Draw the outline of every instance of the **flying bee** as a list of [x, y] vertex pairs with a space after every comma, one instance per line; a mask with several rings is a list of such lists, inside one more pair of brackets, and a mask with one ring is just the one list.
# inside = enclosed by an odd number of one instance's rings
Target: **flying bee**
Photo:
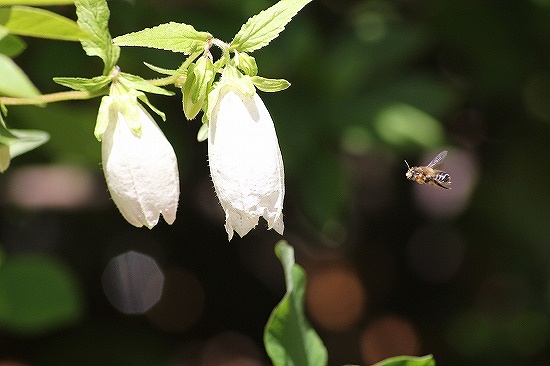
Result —
[[448, 151], [442, 151], [426, 166], [420, 166], [410, 167], [406, 160], [405, 160], [408, 170], [406, 173], [406, 178], [412, 181], [415, 181], [420, 184], [428, 184], [440, 187], [446, 189], [450, 189], [451, 181], [449, 174], [441, 170], [435, 169], [440, 165], [447, 155]]

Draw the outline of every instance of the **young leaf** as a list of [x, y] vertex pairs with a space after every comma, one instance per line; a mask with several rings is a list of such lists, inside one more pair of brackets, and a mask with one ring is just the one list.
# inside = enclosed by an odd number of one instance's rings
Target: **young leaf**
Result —
[[170, 96], [175, 94], [172, 92], [152, 84], [146, 80], [138, 76], [121, 72], [119, 75], [119, 82], [129, 89], [133, 89], [156, 94], [166, 95]]
[[250, 18], [241, 28], [234, 38], [230, 45], [230, 50], [235, 50], [239, 52], [251, 52], [267, 45], [271, 41], [277, 37], [281, 31], [283, 31], [286, 25], [304, 6], [308, 4], [311, 0], [281, 0], [269, 8]]
[[167, 50], [175, 52], [180, 52], [186, 54], [190, 54], [204, 50], [207, 40], [213, 37], [209, 32], [201, 32], [197, 31], [190, 25], [180, 23], [170, 22], [150, 28], [116, 37], [113, 41], [115, 45], [124, 46], [131, 46], [146, 47]]
[[234, 57], [237, 61], [237, 67], [245, 73], [246, 75], [251, 76], [256, 76], [258, 69], [255, 59], [255, 58], [243, 52], [244, 53], [239, 53]]
[[92, 93], [98, 91], [106, 86], [110, 83], [112, 79], [108, 76], [99, 76], [90, 79], [86, 78], [62, 77], [57, 77], [53, 78], [54, 82], [72, 89], [80, 91], [86, 91]]
[[253, 76], [251, 79], [255, 86], [260, 90], [266, 92], [275, 92], [283, 90], [289, 88], [290, 84], [287, 80], [281, 79], [273, 79], [265, 78], [257, 76]]
[[0, 54], [0, 76], [0, 94], [1, 94], [13, 97], [26, 97], [28, 98], [40, 95], [40, 93], [23, 71], [7, 56]]
[[108, 29], [108, 24], [110, 13], [108, 6], [105, 0], [80, 0], [75, 2], [78, 17], [77, 24], [84, 30], [92, 35], [91, 39], [81, 40], [81, 44], [87, 55], [100, 57], [104, 63], [103, 75], [107, 75], [117, 63], [120, 53], [120, 48], [112, 44], [111, 36]]
[[327, 364], [328, 360], [327, 351], [318, 335], [310, 325], [305, 317], [303, 307], [306, 278], [304, 270], [294, 262], [294, 249], [284, 241], [276, 243], [275, 250], [276, 254], [283, 266], [287, 291], [283, 298], [273, 311], [264, 331], [264, 341], [267, 353], [275, 366], [322, 366]]
[[432, 355], [428, 355], [423, 357], [401, 356], [394, 357], [378, 362], [372, 366], [435, 366], [435, 361]]
[[91, 35], [79, 28], [75, 22], [69, 19], [47, 10], [37, 8], [22, 6], [14, 6], [6, 8], [0, 8], [0, 18], [4, 27], [9, 30], [11, 34], [15, 34], [27, 36], [73, 41], [89, 38]]

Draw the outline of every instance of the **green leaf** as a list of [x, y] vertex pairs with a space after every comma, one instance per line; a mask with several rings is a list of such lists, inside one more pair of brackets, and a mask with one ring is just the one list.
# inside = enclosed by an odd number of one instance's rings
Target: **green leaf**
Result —
[[33, 256], [21, 256], [13, 258], [9, 258], [0, 269], [0, 328], [23, 333], [37, 333], [56, 328], [75, 321], [82, 315], [82, 304], [74, 276], [61, 264], [45, 257]]
[[22, 6], [14, 6], [9, 8], [0, 8], [0, 23], [13, 34], [45, 38], [73, 41], [78, 41], [82, 39], [89, 38], [90, 34], [81, 29], [74, 21], [47, 10], [37, 8]]
[[287, 89], [291, 84], [287, 80], [281, 79], [273, 79], [265, 78], [257, 76], [253, 76], [251, 79], [255, 86], [260, 90], [266, 92], [276, 92]]
[[10, 129], [10, 132], [17, 138], [9, 142], [10, 157], [13, 158], [27, 152], [32, 150], [46, 143], [50, 139], [50, 135], [46, 131], [36, 130]]
[[0, 5], [21, 5], [40, 6], [61, 5], [72, 4], [76, 1], [74, 0], [0, 0]]
[[92, 39], [81, 40], [82, 45], [87, 55], [100, 57], [104, 63], [103, 75], [107, 75], [117, 63], [120, 53], [120, 48], [112, 44], [112, 40], [108, 28], [108, 24], [110, 13], [106, 0], [80, 0], [75, 2], [78, 17], [77, 24], [84, 30], [92, 35]]
[[23, 71], [7, 56], [0, 54], [0, 76], [0, 94], [14, 97], [31, 98], [40, 95], [40, 93]]
[[432, 355], [428, 355], [423, 357], [401, 356], [394, 357], [378, 362], [372, 366], [435, 366], [435, 361]]
[[0, 53], [12, 58], [18, 55], [26, 48], [26, 44], [20, 37], [13, 35], [7, 35], [4, 37], [0, 37]]
[[241, 28], [234, 38], [230, 45], [230, 50], [235, 50], [239, 52], [251, 52], [267, 45], [283, 31], [286, 25], [304, 6], [308, 4], [311, 0], [281, 0], [269, 8], [250, 18]]
[[92, 93], [100, 90], [110, 84], [112, 78], [108, 76], [100, 76], [89, 79], [87, 78], [62, 77], [53, 78], [54, 82], [72, 89], [80, 91], [86, 91]]
[[156, 66], [146, 62], [144, 62], [145, 66], [146, 66], [152, 70], [161, 74], [168, 75], [174, 75], [177, 71], [178, 70], [168, 69]]
[[150, 28], [116, 37], [113, 41], [115, 45], [124, 46], [129, 46], [146, 47], [167, 50], [175, 52], [180, 52], [186, 54], [203, 51], [207, 40], [213, 37], [210, 33], [197, 31], [190, 25], [180, 23], [170, 22]]
[[138, 76], [126, 73], [120, 73], [118, 77], [118, 81], [127, 88], [130, 89], [139, 90], [145, 92], [170, 96], [175, 94], [172, 92], [152, 84], [146, 80]]
[[284, 241], [279, 241], [275, 247], [275, 252], [283, 266], [287, 291], [283, 298], [273, 311], [264, 331], [264, 341], [267, 353], [275, 366], [322, 366], [327, 364], [328, 360], [327, 350], [318, 336], [305, 317], [303, 307], [306, 282], [305, 272], [299, 265], [295, 264], [293, 248]]

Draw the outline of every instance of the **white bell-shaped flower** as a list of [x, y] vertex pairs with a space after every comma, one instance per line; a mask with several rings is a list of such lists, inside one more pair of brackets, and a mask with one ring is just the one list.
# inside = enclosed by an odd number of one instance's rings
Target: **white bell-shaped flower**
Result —
[[237, 88], [227, 85], [220, 90], [216, 103], [212, 109], [209, 128], [208, 149], [210, 170], [215, 189], [226, 216], [225, 227], [230, 241], [234, 230], [242, 237], [258, 224], [259, 217], [264, 216], [270, 230], [272, 228], [282, 235], [284, 228], [282, 211], [284, 195], [284, 171], [282, 158], [272, 118], [259, 96], [255, 92], [253, 97], [245, 96]]
[[111, 196], [123, 216], [128, 222], [137, 227], [146, 226], [150, 229], [157, 224], [161, 213], [168, 224], [172, 224], [175, 220], [179, 196], [179, 176], [175, 152], [167, 139], [152, 117], [137, 100], [135, 96], [130, 95], [104, 96], [100, 110], [100, 115], [109, 120], [105, 127], [105, 122], [100, 120], [98, 115], [98, 125], [102, 122], [106, 129], [100, 134], [102, 141], [102, 157], [104, 173]]

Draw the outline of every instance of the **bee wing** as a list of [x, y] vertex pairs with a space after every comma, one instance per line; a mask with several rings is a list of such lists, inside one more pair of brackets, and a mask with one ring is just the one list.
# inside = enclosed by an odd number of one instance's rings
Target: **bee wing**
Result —
[[445, 150], [441, 152], [427, 165], [427, 167], [432, 168], [434, 168], [441, 164], [447, 155], [448, 151]]

